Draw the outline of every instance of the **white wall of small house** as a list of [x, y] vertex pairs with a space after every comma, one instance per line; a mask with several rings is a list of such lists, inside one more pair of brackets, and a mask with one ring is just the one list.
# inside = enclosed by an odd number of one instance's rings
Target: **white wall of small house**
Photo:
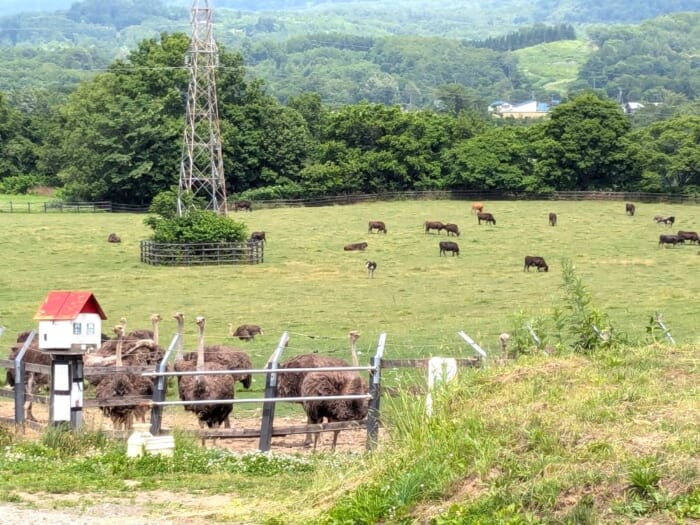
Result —
[[98, 314], [88, 313], [84, 313], [78, 315], [74, 320], [39, 320], [39, 349], [69, 349], [75, 345], [84, 345], [98, 347], [101, 345], [101, 319]]

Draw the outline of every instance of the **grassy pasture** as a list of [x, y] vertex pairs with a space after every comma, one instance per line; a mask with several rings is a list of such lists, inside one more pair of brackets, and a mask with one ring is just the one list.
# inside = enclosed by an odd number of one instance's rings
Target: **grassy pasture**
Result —
[[[466, 201], [408, 201], [316, 208], [285, 208], [234, 213], [234, 219], [244, 221], [250, 230], [266, 230], [268, 239], [264, 263], [256, 266], [167, 268], [144, 265], [139, 260], [139, 241], [150, 234], [140, 214], [2, 214], [0, 235], [5, 271], [0, 274], [0, 324], [7, 328], [3, 345], [8, 345], [15, 333], [35, 326], [32, 317], [47, 291], [54, 289], [91, 289], [109, 316], [105, 331], [122, 316], [129, 318], [129, 328], [148, 327], [151, 312], [160, 312], [165, 318], [160, 332], [169, 338], [176, 326], [169, 316], [180, 309], [188, 316], [186, 346], [196, 345], [194, 316], [207, 316], [207, 342], [229, 342], [228, 324], [257, 323], [264, 327], [266, 336], [246, 345], [259, 365], [266, 360], [284, 330], [291, 332], [290, 353], [317, 350], [346, 352], [348, 330], [360, 329], [359, 349], [365, 354], [373, 352], [379, 332], [387, 331], [387, 357], [473, 354], [455, 333], [463, 329], [492, 354], [498, 352], [498, 333], [511, 329], [514, 315], [521, 311], [531, 316], [547, 314], [554, 303], [561, 303], [561, 258], [571, 258], [598, 306], [608, 312], [617, 328], [641, 340], [649, 316], [660, 310], [678, 342], [697, 342], [698, 247], [658, 248], [658, 234], [679, 229], [700, 230], [700, 208], [685, 205], [639, 204], [636, 217], [626, 217], [622, 202], [489, 202], [485, 208], [495, 214], [497, 226], [478, 225]], [[439, 257], [438, 243], [446, 234], [424, 234], [422, 224], [426, 219], [457, 223], [462, 228], [460, 257]], [[522, 272], [524, 255], [543, 255], [550, 265], [550, 273]], [[384, 220], [389, 234], [367, 233], [367, 220]], [[344, 243], [368, 241], [367, 252], [343, 252]], [[672, 230], [651, 220], [658, 214], [678, 217]], [[367, 258], [379, 263], [374, 279], [369, 279], [363, 266]], [[552, 228], [547, 225], [547, 212], [558, 212], [559, 226]], [[109, 232], [118, 232], [124, 242], [117, 245], [106, 243]]]

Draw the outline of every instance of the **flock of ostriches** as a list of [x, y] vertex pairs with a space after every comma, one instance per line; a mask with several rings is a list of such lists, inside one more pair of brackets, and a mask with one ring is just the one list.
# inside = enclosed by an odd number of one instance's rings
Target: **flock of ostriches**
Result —
[[[84, 356], [84, 368], [86, 380], [95, 387], [95, 396], [105, 417], [110, 419], [114, 428], [128, 430], [136, 419], [145, 423], [154, 389], [154, 379], [132, 371], [134, 367], [154, 368], [166, 355], [159, 343], [158, 325], [162, 317], [155, 313], [151, 317], [152, 329], [127, 332], [125, 317], [114, 328], [114, 338], [103, 337], [102, 347]], [[185, 328], [185, 316], [178, 312], [173, 316], [178, 326], [178, 345], [172, 369], [177, 372], [190, 372], [177, 376], [179, 397], [184, 403], [185, 410], [195, 414], [201, 428], [231, 428], [230, 417], [234, 404], [224, 402], [234, 398], [234, 385], [237, 380], [247, 389], [251, 386], [252, 378], [250, 374], [236, 372], [253, 369], [250, 357], [245, 351], [225, 345], [205, 345], [205, 317], [197, 317], [198, 343], [196, 352], [184, 353], [182, 340]], [[278, 373], [277, 387], [278, 397], [315, 397], [357, 394], [368, 394], [367, 382], [355, 371], [333, 371]], [[327, 399], [302, 402], [309, 424], [361, 420], [367, 416], [368, 400], [355, 398], [349, 400]], [[279, 364], [279, 368], [350, 367], [346, 360], [312, 353], [295, 356]], [[24, 379], [27, 393], [32, 393], [49, 384], [49, 375], [37, 372], [26, 372]], [[51, 356], [39, 350], [35, 339], [25, 355], [25, 362], [50, 365]], [[263, 331], [256, 325], [244, 325], [230, 334], [243, 340], [250, 340]], [[9, 359], [16, 358], [30, 332], [22, 332], [11, 348]], [[356, 343], [360, 333], [353, 331], [349, 333], [353, 366], [358, 366]], [[307, 434], [303, 444], [317, 446], [319, 434]], [[14, 388], [16, 379], [13, 369], [7, 369], [7, 383]], [[26, 403], [27, 419], [34, 420], [31, 402]], [[333, 435], [332, 450], [336, 446], [338, 435], [336, 430]], [[209, 404], [201, 401], [220, 401]]]

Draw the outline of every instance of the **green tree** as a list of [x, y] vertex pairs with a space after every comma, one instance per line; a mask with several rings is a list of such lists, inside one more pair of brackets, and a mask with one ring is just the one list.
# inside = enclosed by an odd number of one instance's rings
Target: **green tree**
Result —
[[620, 190], [634, 186], [640, 178], [641, 168], [637, 153], [628, 136], [630, 124], [620, 108], [615, 102], [602, 99], [589, 91], [554, 108], [548, 121], [541, 125], [541, 136], [535, 145], [537, 160], [535, 170], [542, 186], [565, 190], [594, 190], [599, 189]]

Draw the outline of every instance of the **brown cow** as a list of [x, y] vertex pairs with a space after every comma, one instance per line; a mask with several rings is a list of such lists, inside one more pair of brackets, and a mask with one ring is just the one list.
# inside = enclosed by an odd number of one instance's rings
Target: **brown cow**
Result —
[[543, 270], [544, 272], [548, 272], [548, 266], [543, 257], [535, 256], [526, 256], [524, 263], [524, 271], [529, 271], [529, 268], [532, 266], [536, 267], [538, 272]]
[[441, 230], [445, 228], [445, 226], [442, 222], [438, 221], [426, 221], [424, 224], [425, 229], [425, 233], [429, 233], [430, 229], [434, 229], [438, 230], [438, 234], [439, 234]]
[[377, 229], [377, 233], [382, 232], [385, 234], [387, 233], [387, 229], [384, 222], [380, 221], [369, 221], [368, 226], [368, 231], [370, 234], [373, 230]]
[[471, 212], [474, 213], [482, 212], [484, 207], [484, 204], [481, 202], [476, 202], [472, 204], [471, 208]]
[[358, 242], [360, 243], [355, 243], [349, 244], [344, 246], [344, 251], [363, 251], [368, 247], [368, 243], [366, 242]]
[[693, 242], [700, 244], [700, 238], [697, 232], [691, 231], [678, 231], [677, 236], [685, 241], [689, 241], [692, 245]]
[[484, 221], [488, 224], [490, 223], [491, 224], [496, 225], [496, 221], [494, 217], [491, 213], [482, 212], [478, 212], [480, 213], [477, 213], [478, 222], [479, 226], [483, 220]]
[[249, 241], [261, 241], [266, 243], [266, 235], [264, 231], [255, 231], [257, 232], [252, 232], [250, 236]]
[[670, 244], [674, 246], [680, 243], [680, 244], [684, 243], [684, 239], [676, 235], [672, 235], [660, 234], [659, 239], [658, 246], [667, 245], [665, 244]]
[[446, 230], [448, 237], [451, 233], [457, 236], [460, 236], [460, 231], [458, 225], [450, 223], [448, 223], [444, 225], [444, 229]]
[[632, 203], [627, 203], [625, 204], [626, 210], [626, 214], [631, 215], [629, 216], [634, 216], [636, 209], [635, 205]]
[[548, 219], [550, 227], [551, 226], [556, 226], [557, 222], [557, 217], [556, 213], [550, 212], [549, 215]]
[[673, 225], [675, 221], [675, 217], [673, 216], [665, 217], [665, 218], [661, 216], [655, 216], [654, 219], [657, 223], [658, 224], [662, 223], [662, 222], [668, 226], [672, 226]]
[[235, 212], [241, 210], [248, 210], [249, 212], [253, 212], [252, 206], [252, 202], [249, 200], [240, 200], [234, 202], [233, 211]]
[[439, 251], [440, 256], [445, 255], [448, 251], [452, 252], [452, 256], [459, 255], [459, 247], [456, 242], [448, 241], [442, 241], [439, 243], [440, 253]]

